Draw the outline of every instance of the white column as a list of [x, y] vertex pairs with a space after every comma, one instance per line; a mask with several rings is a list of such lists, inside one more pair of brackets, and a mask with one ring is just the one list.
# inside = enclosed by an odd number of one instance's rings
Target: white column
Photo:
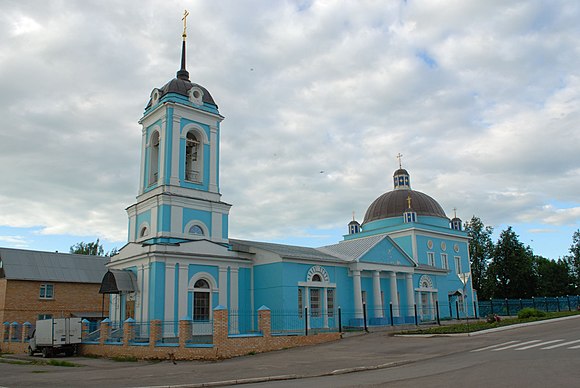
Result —
[[390, 272], [389, 274], [390, 282], [390, 286], [391, 302], [393, 309], [393, 317], [398, 317], [400, 316], [398, 299], [397, 295], [397, 281], [396, 272]]
[[218, 282], [219, 296], [218, 303], [222, 306], [227, 308], [227, 293], [228, 289], [227, 280], [227, 267], [224, 267], [220, 266], [219, 269], [219, 278]]
[[138, 192], [140, 194], [144, 193], [145, 177], [145, 158], [147, 150], [147, 145], [146, 130], [145, 125], [142, 130], [142, 144], [141, 155], [140, 176]]
[[167, 126], [166, 119], [167, 121], [166, 115], [162, 120], [161, 126], [159, 146], [158, 163], [159, 167], [158, 174], [158, 185], [165, 184], [165, 170], [167, 162], [166, 159], [166, 152], [167, 142], [172, 140], [167, 138]]
[[174, 110], [173, 122], [172, 135], [171, 143], [172, 141], [172, 150], [171, 161], [168, 161], [171, 163], [171, 167], [170, 184], [175, 185], [179, 185], [179, 163], [181, 150], [180, 147], [181, 132], [180, 123], [180, 117], [177, 117]]
[[378, 318], [382, 318], [384, 316], [383, 312], [383, 308], [381, 298], [380, 274], [380, 271], [373, 271], [373, 287], [374, 309], [374, 317]]
[[353, 270], [353, 280], [354, 298], [355, 318], [364, 318], [363, 313], [362, 299], [361, 282], [361, 270]]
[[408, 316], [414, 316], [414, 308], [415, 300], [413, 286], [413, 281], [412, 274], [406, 274], [406, 280], [407, 298], [408, 312]]
[[[175, 265], [170, 264], [166, 264], [165, 273], [165, 302], [164, 321], [175, 321], [175, 310], [174, 306], [175, 298]], [[166, 326], [169, 327], [169, 325]]]
[[179, 267], [178, 282], [179, 280], [178, 291], [178, 319], [186, 317], [188, 312], [188, 305], [187, 307], [188, 299], [188, 266], [181, 264]]
[[143, 283], [142, 302], [143, 300], [142, 307], [142, 319], [146, 322], [150, 321], [149, 312], [149, 279], [150, 265], [149, 263], [143, 266]]
[[210, 167], [209, 192], [218, 192], [217, 181], [217, 172], [218, 168], [217, 163], [217, 151], [218, 153], [217, 144], [217, 127], [214, 125], [210, 125]]

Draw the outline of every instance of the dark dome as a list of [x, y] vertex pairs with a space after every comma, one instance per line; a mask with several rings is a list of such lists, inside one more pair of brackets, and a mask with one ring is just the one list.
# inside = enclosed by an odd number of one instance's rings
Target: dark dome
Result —
[[446, 218], [447, 217], [441, 206], [431, 197], [421, 192], [408, 189], [398, 189], [386, 193], [377, 198], [369, 207], [366, 212], [364, 219], [363, 224], [382, 219], [394, 217], [401, 217], [408, 207], [407, 197], [411, 196], [411, 206], [418, 216], [432, 216]]
[[[188, 93], [191, 88], [195, 86], [202, 90], [203, 94], [202, 101], [209, 104], [214, 105], [217, 109], [217, 105], [214, 101], [208, 90], [202, 86], [183, 79], [178, 78], [174, 78], [162, 87], [160, 89], [160, 99], [164, 96], [169, 93], [175, 93], [180, 94], [184, 96], [189, 97]], [[151, 106], [151, 100], [149, 100], [146, 109]]]
[[408, 171], [402, 168], [401, 168], [397, 170], [393, 173], [393, 176], [402, 175], [409, 175]]

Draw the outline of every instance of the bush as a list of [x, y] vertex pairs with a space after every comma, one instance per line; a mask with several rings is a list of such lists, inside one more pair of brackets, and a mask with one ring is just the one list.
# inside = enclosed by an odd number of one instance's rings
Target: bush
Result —
[[518, 317], [519, 319], [523, 319], [535, 317], [545, 317], [546, 313], [537, 309], [533, 308], [524, 308], [518, 312]]
[[487, 323], [491, 324], [502, 321], [501, 320], [501, 318], [496, 314], [488, 314], [486, 318]]

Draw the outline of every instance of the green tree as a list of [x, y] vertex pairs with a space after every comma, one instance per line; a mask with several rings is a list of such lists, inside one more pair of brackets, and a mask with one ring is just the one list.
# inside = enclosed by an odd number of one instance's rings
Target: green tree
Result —
[[569, 249], [569, 255], [565, 258], [569, 265], [572, 278], [573, 278], [574, 288], [571, 292], [574, 293], [578, 292], [580, 289], [580, 229], [574, 232], [572, 239], [572, 244]]
[[493, 254], [493, 259], [489, 266], [488, 273], [491, 297], [500, 298], [527, 298], [532, 297], [535, 293], [537, 281], [537, 277], [534, 267], [532, 250], [519, 241], [519, 236], [513, 231], [510, 225], [506, 230], [502, 231], [497, 242], [494, 247]]
[[534, 256], [534, 265], [537, 276], [537, 296], [563, 296], [568, 295], [574, 291], [574, 280], [570, 270], [569, 263], [565, 260], [559, 259], [556, 261], [539, 256]]
[[469, 250], [473, 286], [478, 292], [479, 299], [486, 299], [490, 297], [487, 287], [484, 286], [487, 275], [487, 271], [489, 263], [492, 257], [494, 246], [491, 237], [493, 231], [492, 227], [484, 225], [480, 218], [474, 215], [471, 219], [465, 223], [464, 227], [470, 239]]
[[118, 251], [116, 247], [109, 252], [105, 253], [104, 249], [101, 243], [99, 238], [94, 242], [90, 242], [86, 243], [82, 241], [70, 247], [70, 253], [77, 254], [89, 255], [100, 256], [105, 256], [110, 257], [118, 253]]

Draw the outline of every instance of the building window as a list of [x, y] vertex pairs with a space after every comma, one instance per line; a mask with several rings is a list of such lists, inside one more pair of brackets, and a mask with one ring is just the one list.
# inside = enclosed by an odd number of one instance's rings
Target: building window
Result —
[[204, 234], [204, 232], [202, 228], [198, 225], [194, 225], [190, 227], [188, 232], [191, 234], [203, 236]]
[[441, 264], [443, 269], [449, 269], [448, 258], [447, 254], [443, 253], [441, 255]]
[[54, 285], [52, 284], [41, 284], [40, 289], [40, 299], [53, 299], [54, 297]]
[[455, 269], [457, 274], [461, 274], [462, 273], [461, 264], [461, 257], [457, 256], [454, 257], [455, 265]]
[[193, 321], [209, 321], [210, 317], [210, 290], [209, 283], [204, 279], [199, 279], [194, 285], [194, 292]]
[[463, 314], [465, 310], [464, 307], [464, 297], [463, 295], [459, 295], [457, 301], [458, 299], [459, 314]]
[[428, 261], [428, 265], [433, 266], [435, 266], [435, 262], [434, 253], [432, 252], [428, 252], [427, 255]]
[[193, 132], [188, 132], [186, 136], [186, 145], [185, 168], [185, 179], [188, 181], [201, 182], [200, 165], [200, 143], [196, 137]]
[[153, 184], [157, 183], [158, 179], [159, 165], [159, 145], [160, 141], [158, 132], [154, 132], [151, 137], [150, 144], [150, 167], [149, 182], [149, 186], [153, 185]]
[[299, 288], [298, 291], [298, 312], [299, 318], [302, 318], [303, 316], [303, 309], [304, 311], [303, 302], [303, 293], [302, 289]]
[[310, 300], [311, 316], [314, 317], [319, 317], [320, 315], [320, 289], [311, 289], [310, 292]]
[[316, 274], [312, 276], [312, 281], [315, 282], [321, 282], [322, 280], [320, 275], [318, 274]]
[[334, 317], [334, 301], [335, 300], [334, 291], [336, 290], [332, 289], [327, 289], [327, 310], [328, 317]]
[[52, 314], [39, 314], [38, 316], [38, 320], [52, 319]]

